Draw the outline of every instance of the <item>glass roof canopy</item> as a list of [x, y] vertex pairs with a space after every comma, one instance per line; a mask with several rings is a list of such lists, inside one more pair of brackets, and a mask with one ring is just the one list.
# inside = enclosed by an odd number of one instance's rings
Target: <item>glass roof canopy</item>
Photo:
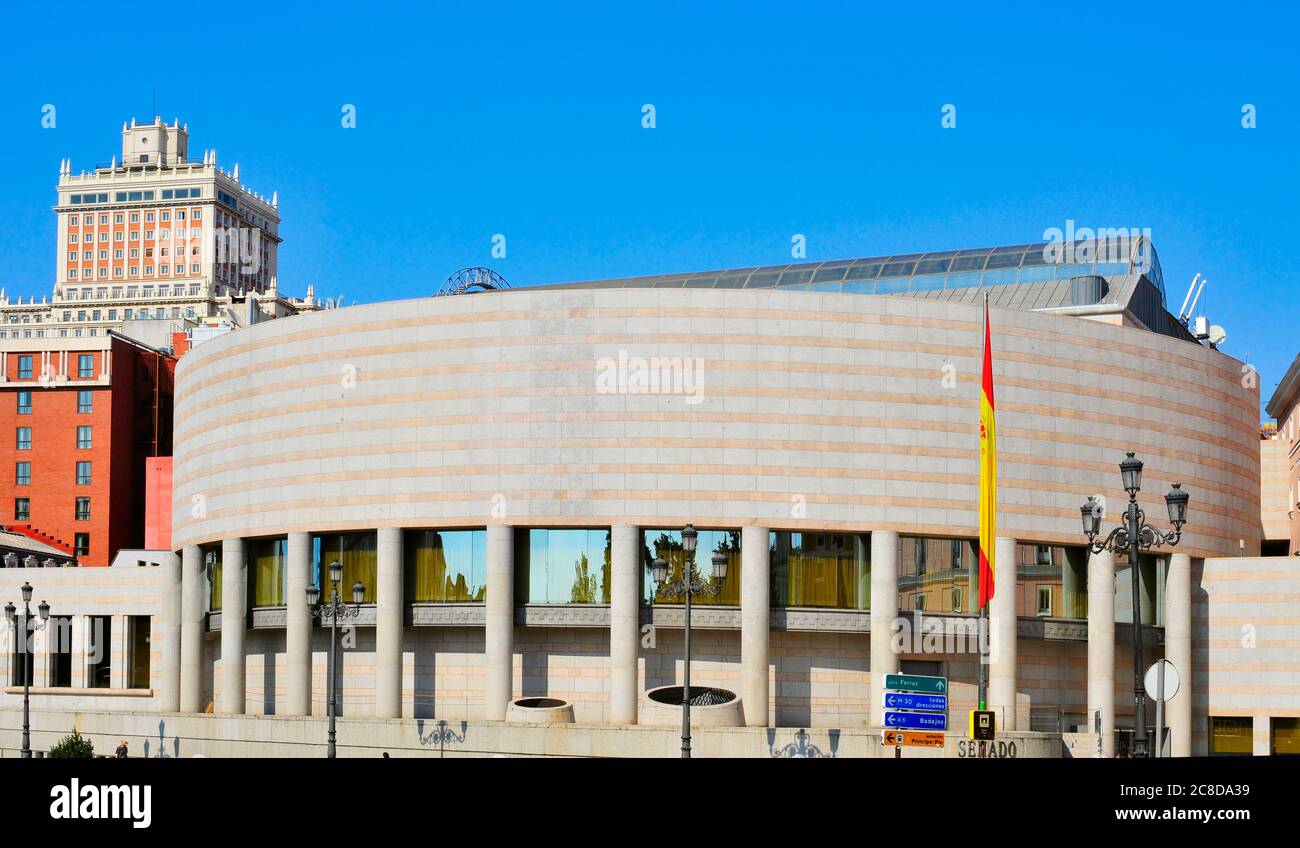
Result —
[[1154, 246], [1147, 237], [1126, 237], [1072, 242], [1056, 242], [772, 266], [599, 281], [577, 285], [589, 287], [791, 288], [802, 290], [880, 294], [1053, 281], [1085, 275], [1114, 276], [1137, 273], [1145, 276], [1156, 286], [1165, 305], [1163, 275]]

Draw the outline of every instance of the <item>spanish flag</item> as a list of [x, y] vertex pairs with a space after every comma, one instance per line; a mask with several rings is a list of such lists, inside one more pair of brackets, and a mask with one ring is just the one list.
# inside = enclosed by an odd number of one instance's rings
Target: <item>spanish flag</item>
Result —
[[995, 408], [987, 294], [985, 304], [985, 325], [979, 433], [980, 441], [979, 530], [979, 608], [983, 609], [994, 594], [995, 580], [996, 498], [996, 471]]

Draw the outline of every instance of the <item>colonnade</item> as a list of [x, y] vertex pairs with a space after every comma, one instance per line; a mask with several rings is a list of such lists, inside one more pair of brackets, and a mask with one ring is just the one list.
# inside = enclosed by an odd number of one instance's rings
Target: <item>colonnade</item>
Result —
[[[642, 528], [624, 524], [611, 526], [609, 700], [612, 723], [635, 724], [640, 694], [638, 668], [642, 571]], [[750, 525], [741, 530], [740, 693], [747, 726], [769, 725], [770, 627], [770, 560], [768, 527]], [[497, 523], [486, 528], [487, 576], [485, 630], [485, 719], [503, 720], [511, 697], [515, 624], [514, 571], [514, 527]], [[377, 532], [377, 563], [374, 715], [380, 718], [401, 717], [404, 588], [402, 530], [382, 527]], [[165, 654], [163, 705], [176, 704], [181, 712], [201, 711], [205, 599], [202, 550], [189, 544], [169, 574], [179, 574], [179, 589], [169, 603], [179, 616], [179, 656]], [[1099, 713], [1104, 755], [1114, 755], [1115, 683], [1114, 558], [1109, 552], [1091, 556], [1088, 565], [1088, 663], [1087, 702], [1089, 727]], [[1017, 672], [1016, 539], [998, 537], [996, 591], [989, 610], [990, 652], [988, 706], [1000, 714], [1003, 730], [1017, 730], [1016, 713]], [[220, 682], [214, 711], [223, 714], [241, 714], [245, 707], [245, 646], [248, 617], [248, 566], [244, 540], [236, 538], [222, 540], [222, 608]], [[285, 715], [307, 715], [311, 708], [311, 636], [313, 621], [305, 594], [311, 572], [311, 539], [308, 533], [290, 533], [287, 540], [286, 655]], [[877, 529], [871, 533], [871, 577], [870, 644], [873, 724], [883, 724], [882, 676], [900, 671], [900, 659], [892, 643], [898, 605], [880, 600], [898, 597], [898, 531]], [[1183, 690], [1167, 706], [1175, 757], [1191, 753], [1191, 693], [1186, 681], [1191, 667], [1191, 581], [1189, 556], [1176, 553], [1171, 557], [1166, 587], [1166, 655], [1184, 674]]]

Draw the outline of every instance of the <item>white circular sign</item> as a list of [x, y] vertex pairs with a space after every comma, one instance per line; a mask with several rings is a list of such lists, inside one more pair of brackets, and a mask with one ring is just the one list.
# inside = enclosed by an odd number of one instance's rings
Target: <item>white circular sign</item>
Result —
[[1158, 697], [1158, 675], [1162, 665], [1164, 669], [1164, 700], [1169, 702], [1179, 691], [1180, 680], [1177, 670], [1171, 662], [1162, 659], [1155, 662], [1148, 669], [1144, 678], [1144, 685], [1147, 696], [1155, 701]]

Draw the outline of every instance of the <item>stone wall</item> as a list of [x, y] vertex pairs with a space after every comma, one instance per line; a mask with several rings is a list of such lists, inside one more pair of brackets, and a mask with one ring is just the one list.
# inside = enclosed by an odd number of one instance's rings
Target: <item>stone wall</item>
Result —
[[[680, 728], [524, 725], [451, 720], [377, 720], [341, 718], [337, 723], [339, 757], [379, 757], [385, 752], [395, 757], [458, 757], [475, 756], [532, 757], [680, 757]], [[194, 714], [38, 711], [33, 715], [32, 750], [45, 751], [74, 728], [92, 740], [98, 754], [111, 754], [122, 739], [127, 740], [132, 757], [324, 757], [328, 722], [320, 718], [192, 715]], [[894, 757], [894, 749], [882, 746], [880, 733], [861, 729], [710, 728], [693, 731], [693, 754], [698, 757], [770, 758], [775, 757]], [[1060, 757], [1063, 749], [1059, 737], [1021, 732], [1000, 734], [998, 753], [1017, 758]], [[16, 757], [20, 743], [21, 712], [0, 708], [0, 757]], [[969, 757], [972, 752], [959, 733], [948, 733], [944, 749], [906, 748], [903, 757]]]

